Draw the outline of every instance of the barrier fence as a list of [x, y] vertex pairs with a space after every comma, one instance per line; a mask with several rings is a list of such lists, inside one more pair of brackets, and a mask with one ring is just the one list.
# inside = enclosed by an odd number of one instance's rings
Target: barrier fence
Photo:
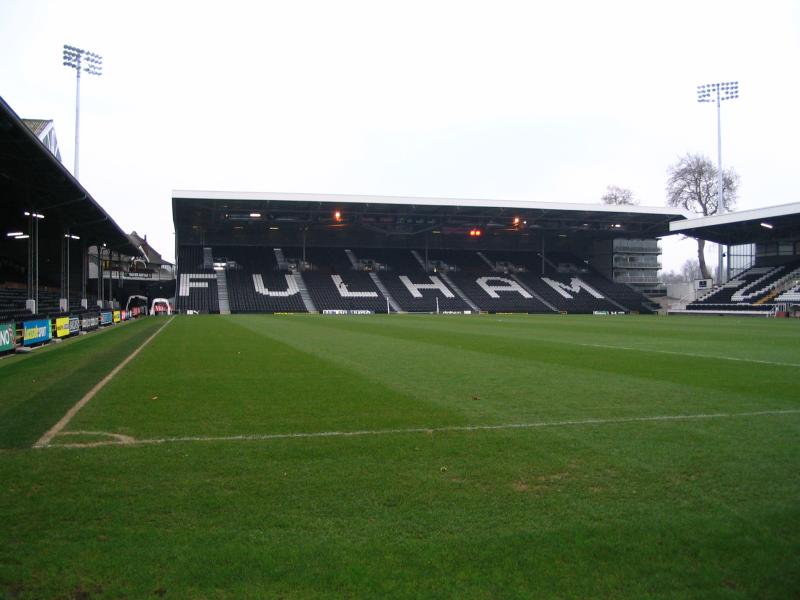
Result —
[[14, 352], [18, 346], [29, 348], [46, 343], [53, 339], [63, 339], [79, 335], [83, 332], [88, 332], [96, 330], [102, 326], [108, 326], [123, 322], [147, 315], [147, 311], [137, 307], [127, 310], [105, 311], [93, 313], [87, 313], [44, 319], [32, 319], [19, 323], [19, 329], [16, 322], [0, 322], [0, 354]]

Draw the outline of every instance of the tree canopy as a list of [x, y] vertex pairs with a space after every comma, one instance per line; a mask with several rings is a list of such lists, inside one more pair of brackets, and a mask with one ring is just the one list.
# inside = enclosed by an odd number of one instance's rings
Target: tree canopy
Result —
[[[688, 153], [667, 169], [668, 179], [666, 189], [668, 205], [681, 208], [705, 216], [715, 215], [721, 212], [718, 192], [719, 184], [717, 167], [705, 156]], [[731, 210], [735, 205], [738, 190], [739, 176], [732, 168], [722, 172], [722, 203], [725, 211]], [[698, 262], [702, 278], [710, 278], [710, 273], [705, 260], [705, 240], [697, 239], [698, 249]]]
[[[714, 215], [720, 212], [718, 189], [718, 169], [707, 157], [689, 153], [679, 159], [667, 169], [668, 179], [666, 189], [668, 206], [684, 208], [689, 211], [706, 216]], [[733, 169], [723, 170], [723, 202], [725, 211], [731, 211], [735, 205], [738, 191], [739, 176]]]
[[638, 204], [638, 200], [636, 200], [631, 190], [614, 185], [609, 185], [601, 198], [602, 202], [607, 205], [634, 205]]

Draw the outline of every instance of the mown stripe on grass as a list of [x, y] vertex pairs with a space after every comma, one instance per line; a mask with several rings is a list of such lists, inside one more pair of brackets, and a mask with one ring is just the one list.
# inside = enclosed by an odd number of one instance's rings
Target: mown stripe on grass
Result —
[[[70, 422], [69, 429], [114, 432], [141, 438], [150, 438], [186, 435], [234, 435], [253, 430], [279, 432], [344, 429], [369, 429], [385, 427], [412, 427], [419, 423], [464, 424], [470, 422], [457, 411], [398, 391], [322, 355], [305, 351], [240, 326], [240, 322], [205, 315], [196, 317], [180, 317], [132, 364], [117, 376]], [[269, 317], [259, 315], [258, 320], [269, 323]]]
[[609, 349], [617, 350], [652, 353], [671, 355], [689, 358], [696, 358], [731, 361], [779, 366], [800, 368], [800, 364], [747, 358], [703, 354], [699, 353], [673, 351], [605, 344], [572, 342], [568, 341], [559, 341], [560, 343], [571, 344], [586, 347]]
[[[473, 321], [455, 321], [456, 317], [449, 316], [441, 318], [441, 321], [424, 320], [425, 316], [431, 319], [440, 318], [429, 315], [407, 315], [406, 321], [401, 322], [402, 317], [395, 316], [392, 323], [385, 321], [379, 325], [385, 329], [397, 328], [406, 331], [413, 330], [424, 333], [445, 332], [448, 336], [463, 335], [488, 336], [494, 338], [514, 338], [524, 342], [539, 342], [627, 351], [643, 352], [670, 355], [681, 357], [728, 361], [798, 368], [800, 363], [719, 354], [686, 350], [670, 350], [638, 345], [578, 341], [569, 338], [564, 334], [575, 334], [569, 328], [576, 323], [565, 323], [565, 317], [546, 315], [553, 320], [544, 327], [541, 319], [533, 316], [511, 319], [507, 317], [502, 320], [521, 328], [514, 331], [493, 327], [497, 322], [480, 321], [481, 317], [470, 317]], [[374, 324], [364, 317], [345, 321], [338, 317], [332, 317], [323, 322], [323, 326], [351, 331], [355, 331]], [[587, 329], [581, 329], [581, 337], [613, 335], [617, 338], [645, 335], [650, 339], [662, 332], [654, 329], [641, 334], [634, 335], [631, 331], [605, 330], [598, 332]], [[695, 330], [686, 334], [679, 342], [690, 348], [695, 339], [704, 336]], [[732, 350], [742, 339], [729, 340]], [[663, 344], [666, 340], [658, 337], [658, 342]], [[548, 335], [543, 335], [543, 328]]]
[[114, 327], [106, 332], [89, 334], [77, 343], [70, 342], [26, 356], [7, 360], [0, 368], [4, 394], [0, 399], [0, 448], [28, 448], [99, 380], [135, 348], [162, 321], [148, 318]]
[[[581, 349], [586, 347], [560, 338], [487, 333], [479, 326], [466, 330], [446, 328], [446, 319], [405, 319], [398, 317], [373, 322], [369, 319], [336, 320], [321, 318], [277, 320], [267, 324], [252, 320], [250, 326], [272, 337], [278, 337], [294, 347], [325, 348], [334, 344], [342, 348], [334, 360], [347, 360], [351, 353], [344, 353], [346, 336], [361, 336], [360, 346], [375, 348], [373, 357], [381, 358], [392, 350], [386, 341], [376, 345], [367, 338], [407, 342], [422, 347], [447, 349], [433, 363], [440, 372], [448, 361], [455, 374], [457, 367], [451, 359], [472, 351], [486, 357], [485, 364], [494, 366], [484, 372], [484, 379], [515, 361], [523, 361], [521, 369], [537, 367], [541, 379], [521, 385], [533, 385], [540, 393], [555, 387], [564, 393], [572, 383], [583, 385], [588, 393], [608, 379], [608, 375], [627, 378], [642, 389], [645, 397], [658, 397], [659, 393], [653, 386], [682, 386], [680, 393], [694, 402], [698, 399], [726, 394], [731, 398], [759, 399], [763, 397], [765, 379], [769, 381], [770, 395], [767, 401], [785, 400], [794, 405], [797, 399], [796, 371], [792, 368], [775, 365], [766, 366], [713, 359], [702, 359], [672, 354], [631, 355], [629, 350], [598, 349], [592, 353]], [[569, 378], [559, 381], [548, 375], [540, 375], [546, 364], [570, 369]], [[326, 338], [319, 331], [336, 332]], [[362, 361], [373, 362], [369, 356], [361, 356]], [[755, 408], [759, 406], [744, 406], [740, 408]], [[355, 346], [350, 352], [359, 352]]]
[[174, 317], [171, 317], [149, 337], [121, 362], [116, 367], [94, 386], [74, 405], [68, 410], [66, 414], [37, 441], [35, 445], [37, 447], [47, 445], [53, 437], [63, 430], [69, 423], [76, 413], [84, 406], [121, 370], [132, 360], [170, 323]]
[[[586, 419], [486, 425], [462, 425], [370, 430], [305, 432], [266, 434], [247, 434], [227, 436], [192, 436], [121, 440], [41, 445], [36, 448], [85, 448], [116, 445], [156, 445], [174, 443], [197, 442], [262, 441], [307, 438], [354, 437], [369, 436], [413, 434], [423, 433], [428, 434], [436, 433], [531, 429], [554, 427], [585, 426], [651, 422], [668, 422], [799, 414], [800, 409], [779, 409], [733, 413], [712, 413], [626, 417], [599, 419]], [[74, 434], [88, 432], [68, 432]]]

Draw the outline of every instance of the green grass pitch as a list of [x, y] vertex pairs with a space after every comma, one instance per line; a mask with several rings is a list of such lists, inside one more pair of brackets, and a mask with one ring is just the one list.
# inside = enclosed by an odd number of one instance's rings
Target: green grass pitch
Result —
[[401, 315], [358, 317], [237, 315], [175, 318], [73, 418], [47, 448], [32, 447], [83, 395], [167, 321], [157, 318], [143, 320], [0, 362], [0, 594], [10, 598], [751, 598], [797, 598], [800, 588], [800, 322], [767, 319], [494, 315], [460, 316]]

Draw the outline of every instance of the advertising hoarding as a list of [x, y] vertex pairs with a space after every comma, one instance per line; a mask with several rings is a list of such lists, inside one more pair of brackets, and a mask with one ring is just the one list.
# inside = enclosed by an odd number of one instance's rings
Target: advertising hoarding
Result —
[[100, 315], [100, 325], [108, 325], [112, 324], [113, 320], [113, 314], [109, 311], [103, 311]]
[[51, 339], [51, 328], [50, 321], [45, 319], [46, 320], [39, 320], [27, 321], [23, 323], [23, 345], [28, 346], [42, 342], [47, 341]]
[[15, 325], [12, 321], [7, 323], [0, 323], [0, 352], [4, 352], [9, 350], [13, 350], [15, 346]]
[[81, 318], [81, 329], [85, 331], [95, 330], [99, 325], [99, 317], [96, 313], [92, 315], [83, 315]]
[[70, 335], [75, 335], [79, 333], [80, 329], [80, 318], [76, 316], [69, 316], [69, 331]]
[[60, 338], [69, 336], [69, 317], [60, 317], [55, 319], [56, 337]]
[[116, 310], [114, 311], [113, 312], [113, 322], [115, 323], [119, 323], [121, 319], [121, 315], [120, 311]]

